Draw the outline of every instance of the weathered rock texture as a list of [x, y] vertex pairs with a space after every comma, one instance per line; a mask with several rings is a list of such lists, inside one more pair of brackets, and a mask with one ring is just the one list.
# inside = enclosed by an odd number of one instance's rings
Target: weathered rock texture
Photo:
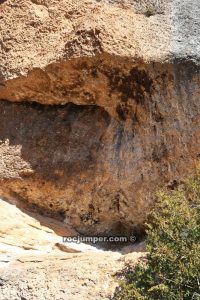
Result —
[[1, 195], [14, 198], [19, 201], [29, 202], [47, 211], [61, 215], [66, 223], [73, 225], [79, 232], [92, 234], [129, 232], [135, 229], [140, 229], [153, 203], [153, 193], [160, 186], [175, 183], [194, 170], [195, 161], [199, 153], [200, 139], [199, 96], [199, 37], [200, 27], [199, 20], [200, 6], [197, 1], [49, 1], [15, 1], [9, 0], [0, 5], [1, 46], [0, 129], [0, 159]]
[[24, 299], [31, 300], [80, 300], [84, 299], [97, 300], [108, 300], [112, 299], [116, 288], [119, 284], [117, 279], [117, 275], [124, 271], [127, 265], [134, 267], [138, 260], [143, 255], [139, 253], [123, 256], [118, 253], [84, 253], [82, 254], [75, 254], [45, 255], [38, 257], [34, 256], [30, 257], [21, 257], [16, 261], [12, 262], [9, 266], [0, 269], [1, 273], [0, 286], [0, 300], [9, 300], [13, 299], [20, 300]]
[[[146, 254], [141, 252], [122, 255], [120, 252], [104, 251], [98, 249], [91, 245], [70, 243], [62, 243], [62, 236], [75, 236], [77, 233], [62, 222], [57, 221], [51, 218], [43, 216], [36, 212], [31, 212], [22, 208], [20, 209], [13, 204], [8, 203], [0, 199], [0, 209], [2, 216], [0, 220], [0, 300], [56, 300], [67, 299], [71, 300], [86, 299], [111, 299], [112, 296], [118, 283], [115, 273], [121, 273], [130, 261], [133, 267], [138, 260]], [[132, 249], [125, 247], [122, 249], [125, 253], [133, 251], [135, 247], [133, 244]]]

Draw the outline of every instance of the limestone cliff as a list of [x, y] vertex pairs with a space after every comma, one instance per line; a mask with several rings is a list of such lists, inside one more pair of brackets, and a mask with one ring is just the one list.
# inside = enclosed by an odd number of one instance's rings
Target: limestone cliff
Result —
[[171, 186], [193, 171], [200, 147], [200, 120], [199, 116], [200, 98], [199, 50], [200, 40], [200, 2], [188, 0], [148, 1], [103, 1], [11, 0], [7, 0], [0, 3], [0, 116], [0, 175], [1, 179], [0, 196], [37, 206], [41, 210], [57, 215], [80, 232], [93, 234], [129, 232], [133, 230], [140, 230], [153, 204], [153, 194], [160, 186], [167, 185]]

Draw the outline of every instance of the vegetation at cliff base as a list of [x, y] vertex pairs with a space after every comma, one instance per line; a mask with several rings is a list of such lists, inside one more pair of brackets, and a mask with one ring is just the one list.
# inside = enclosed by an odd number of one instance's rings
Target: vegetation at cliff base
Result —
[[168, 192], [161, 192], [157, 195], [158, 201], [156, 207], [151, 215], [151, 222], [147, 226], [147, 238], [146, 245], [148, 253], [146, 260], [141, 261], [134, 271], [130, 269], [126, 274], [125, 278], [115, 296], [115, 299], [126, 300], [200, 300], [200, 171], [197, 171], [197, 176], [190, 178], [175, 190]]

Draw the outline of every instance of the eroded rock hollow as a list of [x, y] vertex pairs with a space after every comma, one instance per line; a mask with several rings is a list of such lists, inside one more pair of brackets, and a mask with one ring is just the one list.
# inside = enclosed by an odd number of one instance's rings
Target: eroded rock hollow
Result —
[[[116, 234], [129, 232], [141, 228], [153, 203], [153, 194], [160, 186], [179, 181], [192, 170], [199, 151], [199, 127], [198, 96], [199, 74], [194, 64], [178, 63], [173, 65], [156, 63], [148, 64], [135, 64], [119, 58], [99, 56], [88, 59], [75, 59], [68, 62], [54, 64], [41, 71], [36, 70], [26, 77], [8, 82], [8, 87], [1, 89], [5, 99], [15, 97], [14, 102], [4, 100], [0, 102], [0, 114], [1, 194], [5, 197], [31, 203], [46, 211], [60, 215], [65, 222], [76, 228], [79, 232], [95, 234], [110, 233]], [[56, 104], [51, 104], [51, 98], [58, 99]], [[29, 98], [29, 103], [24, 101]]]
[[54, 214], [83, 234], [116, 234], [140, 231], [154, 202], [154, 192], [160, 188], [167, 185], [172, 187], [194, 170], [200, 147], [199, 88], [199, 56], [198, 51], [200, 26], [197, 22], [191, 25], [194, 30], [188, 35], [189, 22], [200, 10], [200, 3], [188, 1], [161, 1], [157, 8], [158, 1], [150, 1], [153, 8], [150, 15], [146, 1], [104, 1], [19, 1], [6, 1], [1, 5], [0, 18], [1, 27], [0, 88], [0, 196], [6, 199], [35, 206], [42, 211]]

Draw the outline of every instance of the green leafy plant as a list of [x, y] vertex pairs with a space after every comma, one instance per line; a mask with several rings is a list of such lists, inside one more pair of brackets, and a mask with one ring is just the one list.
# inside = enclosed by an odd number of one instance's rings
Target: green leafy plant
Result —
[[146, 260], [143, 260], [134, 270], [130, 270], [125, 274], [125, 279], [121, 284], [120, 289], [116, 292], [115, 299], [126, 300], [200, 300], [200, 172], [197, 170], [197, 175], [193, 178], [189, 178], [182, 186], [171, 192], [159, 192], [157, 195], [158, 200], [156, 206], [151, 215], [150, 221], [147, 227], [147, 235], [146, 246], [148, 254]]

